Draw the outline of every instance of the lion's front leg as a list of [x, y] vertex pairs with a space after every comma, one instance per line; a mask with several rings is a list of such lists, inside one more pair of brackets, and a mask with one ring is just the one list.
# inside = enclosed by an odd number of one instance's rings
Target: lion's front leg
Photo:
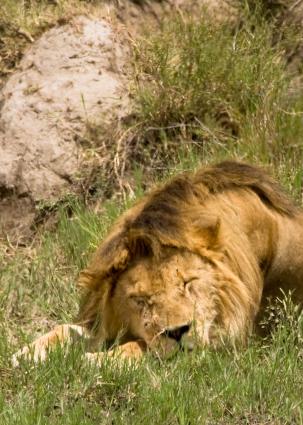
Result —
[[33, 360], [34, 362], [43, 361], [46, 359], [48, 352], [54, 348], [59, 344], [70, 344], [76, 340], [83, 339], [89, 339], [90, 337], [89, 333], [86, 328], [82, 326], [69, 324], [65, 324], [56, 326], [53, 330], [42, 336], [38, 338], [32, 343], [24, 347], [14, 354], [12, 358], [12, 363], [15, 368], [19, 365], [19, 359], [24, 358], [28, 360]]
[[146, 351], [146, 343], [139, 341], [133, 341], [120, 345], [107, 352], [85, 353], [86, 358], [90, 363], [99, 365], [103, 362], [105, 355], [116, 359], [129, 360], [139, 360], [143, 355]]

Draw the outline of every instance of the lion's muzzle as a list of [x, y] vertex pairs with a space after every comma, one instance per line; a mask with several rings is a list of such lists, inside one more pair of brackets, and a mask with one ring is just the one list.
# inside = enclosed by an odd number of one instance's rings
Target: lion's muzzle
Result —
[[184, 337], [189, 331], [191, 327], [191, 323], [187, 323], [189, 324], [184, 324], [176, 327], [172, 327], [165, 329], [155, 337], [149, 345], [150, 349], [155, 352], [159, 356], [163, 358], [169, 357], [181, 349], [183, 349], [183, 341]]
[[186, 324], [180, 326], [168, 329], [167, 329], [162, 333], [167, 337], [173, 339], [177, 342], [180, 343], [184, 334], [185, 334], [190, 330], [191, 324]]

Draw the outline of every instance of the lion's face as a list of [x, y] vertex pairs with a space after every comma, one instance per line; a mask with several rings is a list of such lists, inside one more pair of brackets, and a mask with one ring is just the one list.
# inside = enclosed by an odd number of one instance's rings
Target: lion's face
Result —
[[189, 347], [194, 340], [207, 345], [211, 336], [212, 326], [216, 316], [215, 298], [213, 289], [214, 281], [214, 273], [213, 266], [199, 256], [186, 251], [171, 250], [162, 259], [148, 258], [140, 259], [121, 275], [116, 285], [111, 302], [114, 313], [122, 327], [134, 338], [143, 339], [149, 348], [163, 354], [167, 353], [186, 342]]

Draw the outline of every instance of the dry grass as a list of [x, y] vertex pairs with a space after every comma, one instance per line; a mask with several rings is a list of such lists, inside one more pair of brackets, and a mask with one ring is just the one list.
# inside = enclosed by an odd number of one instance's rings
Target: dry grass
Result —
[[[85, 182], [88, 190], [100, 196], [110, 197], [117, 193], [125, 195], [130, 194], [139, 173], [143, 188], [147, 187], [151, 177], [158, 178], [166, 174], [168, 162], [171, 167], [177, 166], [180, 156], [190, 158], [193, 151], [205, 162], [215, 158], [238, 157], [254, 162], [273, 165], [277, 169], [296, 169], [302, 158], [303, 128], [301, 122], [303, 99], [300, 90], [293, 90], [293, 71], [289, 71], [285, 50], [286, 39], [274, 41], [275, 25], [267, 22], [259, 16], [251, 16], [236, 30], [226, 25], [210, 26], [203, 12], [199, 20], [183, 14], [172, 17], [166, 22], [161, 31], [144, 37], [134, 45], [134, 79], [132, 90], [136, 108], [132, 118], [123, 127], [113, 131], [112, 127], [108, 130], [95, 124], [89, 128], [88, 138], [96, 149], [97, 156], [101, 152], [102, 171], [96, 169]], [[287, 43], [291, 43], [292, 34], [288, 35]], [[301, 76], [297, 70], [296, 77]]]

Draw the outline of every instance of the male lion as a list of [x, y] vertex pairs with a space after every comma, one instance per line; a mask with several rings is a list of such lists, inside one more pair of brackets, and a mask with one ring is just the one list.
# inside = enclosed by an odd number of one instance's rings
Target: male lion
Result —
[[79, 284], [84, 292], [79, 314], [74, 325], [62, 325], [35, 341], [32, 346], [23, 348], [13, 357], [16, 364], [19, 356], [32, 356], [36, 360], [43, 359], [49, 349], [59, 341], [72, 341], [75, 335], [88, 338], [91, 343], [88, 358], [101, 361], [102, 355], [92, 347], [109, 346], [119, 337], [119, 344], [108, 353], [131, 357], [139, 357], [147, 350], [163, 356], [182, 346], [191, 348], [192, 344], [217, 345], [223, 340], [244, 341], [252, 330], [258, 314], [263, 310], [266, 299], [277, 296], [280, 290], [292, 291], [296, 302], [303, 302], [303, 214], [287, 197], [276, 182], [260, 168], [237, 162], [228, 161], [191, 173], [183, 173], [150, 193], [121, 217], [98, 249], [88, 267], [80, 275]]

